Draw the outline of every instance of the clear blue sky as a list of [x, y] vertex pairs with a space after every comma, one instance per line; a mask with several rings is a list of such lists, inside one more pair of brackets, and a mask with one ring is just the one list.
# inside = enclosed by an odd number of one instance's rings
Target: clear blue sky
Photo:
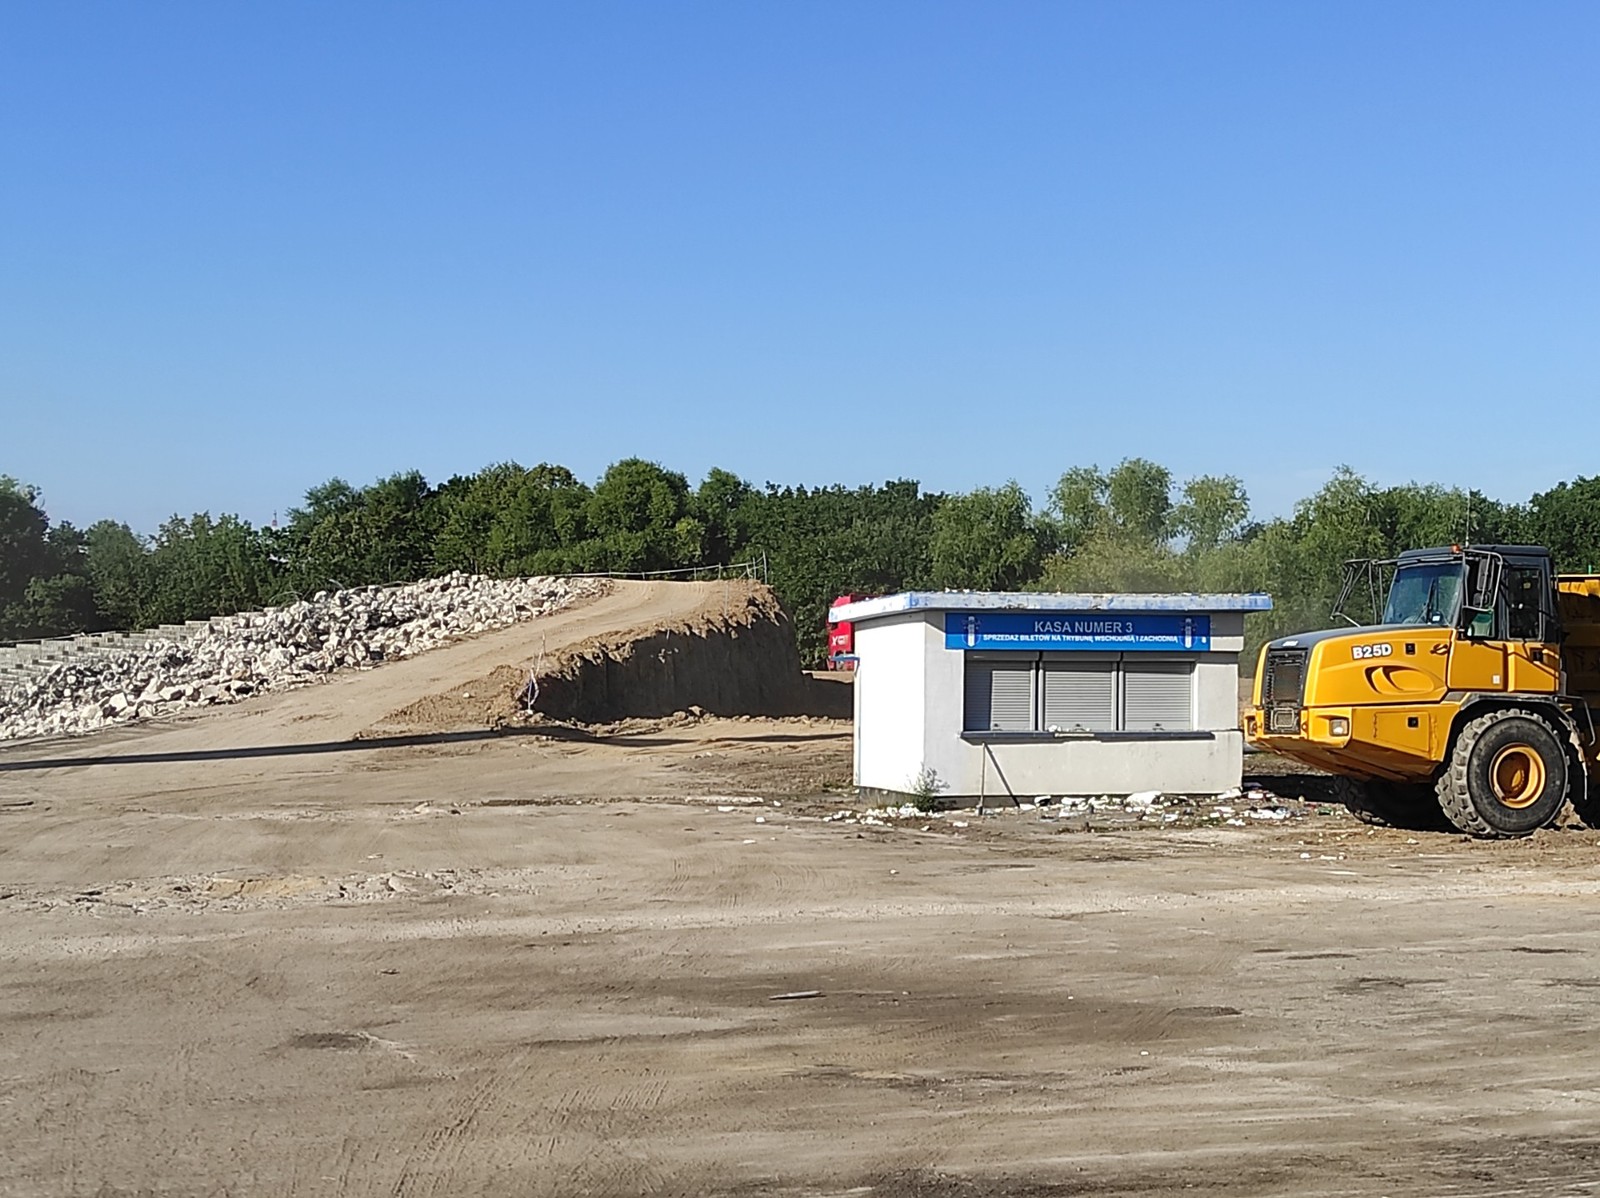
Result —
[[640, 454], [697, 478], [719, 465], [754, 481], [852, 484], [908, 475], [943, 490], [1018, 479], [1038, 500], [1065, 467], [1146, 455], [1179, 474], [1238, 473], [1262, 515], [1283, 512], [1343, 461], [1381, 482], [1466, 483], [1511, 500], [1600, 466], [1600, 5], [1589, 3], [551, 3], [0, 3], [0, 470], [41, 486], [51, 515], [83, 523], [111, 514], [147, 531], [172, 512], [233, 511], [260, 523], [334, 474], [358, 483], [414, 466], [436, 481], [501, 460], [563, 462], [591, 482], [613, 459]]

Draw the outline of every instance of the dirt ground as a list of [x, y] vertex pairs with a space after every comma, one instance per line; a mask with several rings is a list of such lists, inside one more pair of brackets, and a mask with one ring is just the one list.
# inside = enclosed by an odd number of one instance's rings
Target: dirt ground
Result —
[[0, 753], [0, 1195], [952, 1195], [1580, 1195], [1600, 1189], [1600, 833], [1565, 827], [1511, 845], [1363, 828], [1329, 808], [1271, 826], [1071, 831], [1029, 809], [867, 826], [823, 821], [849, 799], [849, 725], [825, 720], [682, 719], [613, 727], [373, 735], [386, 712], [533, 641], [499, 633], [412, 662], [183, 721]]

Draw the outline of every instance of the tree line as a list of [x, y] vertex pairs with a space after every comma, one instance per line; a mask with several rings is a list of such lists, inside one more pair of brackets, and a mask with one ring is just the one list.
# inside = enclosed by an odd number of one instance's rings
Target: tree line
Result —
[[249, 609], [342, 587], [409, 581], [455, 570], [498, 576], [707, 568], [764, 558], [770, 581], [793, 616], [803, 655], [815, 663], [825, 652], [825, 610], [834, 596], [925, 589], [1100, 591], [1267, 591], [1276, 610], [1251, 619], [1250, 641], [1327, 625], [1345, 560], [1462, 541], [1548, 544], [1561, 570], [1588, 572], [1600, 565], [1600, 477], [1562, 482], [1520, 504], [1490, 500], [1477, 491], [1416, 483], [1382, 488], [1344, 467], [1285, 517], [1255, 520], [1241, 481], [1226, 475], [1177, 480], [1167, 468], [1142, 458], [1066, 470], [1039, 506], [1014, 482], [952, 494], [926, 492], [912, 479], [858, 487], [759, 486], [716, 468], [697, 485], [658, 464], [631, 457], [613, 464], [591, 487], [562, 466], [502, 463], [434, 485], [412, 470], [357, 487], [337, 478], [312, 489], [281, 527], [256, 527], [234, 515], [173, 517], [148, 537], [111, 518], [82, 529], [49, 519], [36, 489], [0, 475], [0, 641], [153, 626]]

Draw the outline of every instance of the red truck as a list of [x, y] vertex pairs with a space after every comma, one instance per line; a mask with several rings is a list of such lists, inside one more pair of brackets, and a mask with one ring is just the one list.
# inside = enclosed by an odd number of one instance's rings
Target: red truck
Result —
[[[853, 633], [853, 625], [847, 621], [829, 625], [827, 666], [831, 670], [854, 670], [857, 662], [854, 652]], [[831, 610], [859, 600], [866, 596], [842, 595], [833, 600], [830, 606]]]

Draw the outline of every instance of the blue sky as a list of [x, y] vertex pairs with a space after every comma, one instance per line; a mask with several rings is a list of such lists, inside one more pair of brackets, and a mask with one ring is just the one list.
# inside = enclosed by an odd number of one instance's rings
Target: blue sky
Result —
[[1379, 481], [1469, 484], [1508, 500], [1600, 468], [1600, 4], [1180, 3], [97, 4], [0, 0], [0, 470], [41, 486], [50, 514], [82, 523], [111, 514], [147, 531], [172, 512], [233, 511], [260, 523], [334, 474], [358, 483], [414, 466], [436, 481], [501, 460], [562, 462], [590, 481], [618, 457], [644, 455], [697, 478], [720, 465], [756, 482], [855, 483], [910, 476], [937, 490], [1019, 480], [1038, 500], [1066, 467], [1145, 455], [1178, 474], [1237, 473], [1261, 514], [1279, 514], [1345, 462]]

